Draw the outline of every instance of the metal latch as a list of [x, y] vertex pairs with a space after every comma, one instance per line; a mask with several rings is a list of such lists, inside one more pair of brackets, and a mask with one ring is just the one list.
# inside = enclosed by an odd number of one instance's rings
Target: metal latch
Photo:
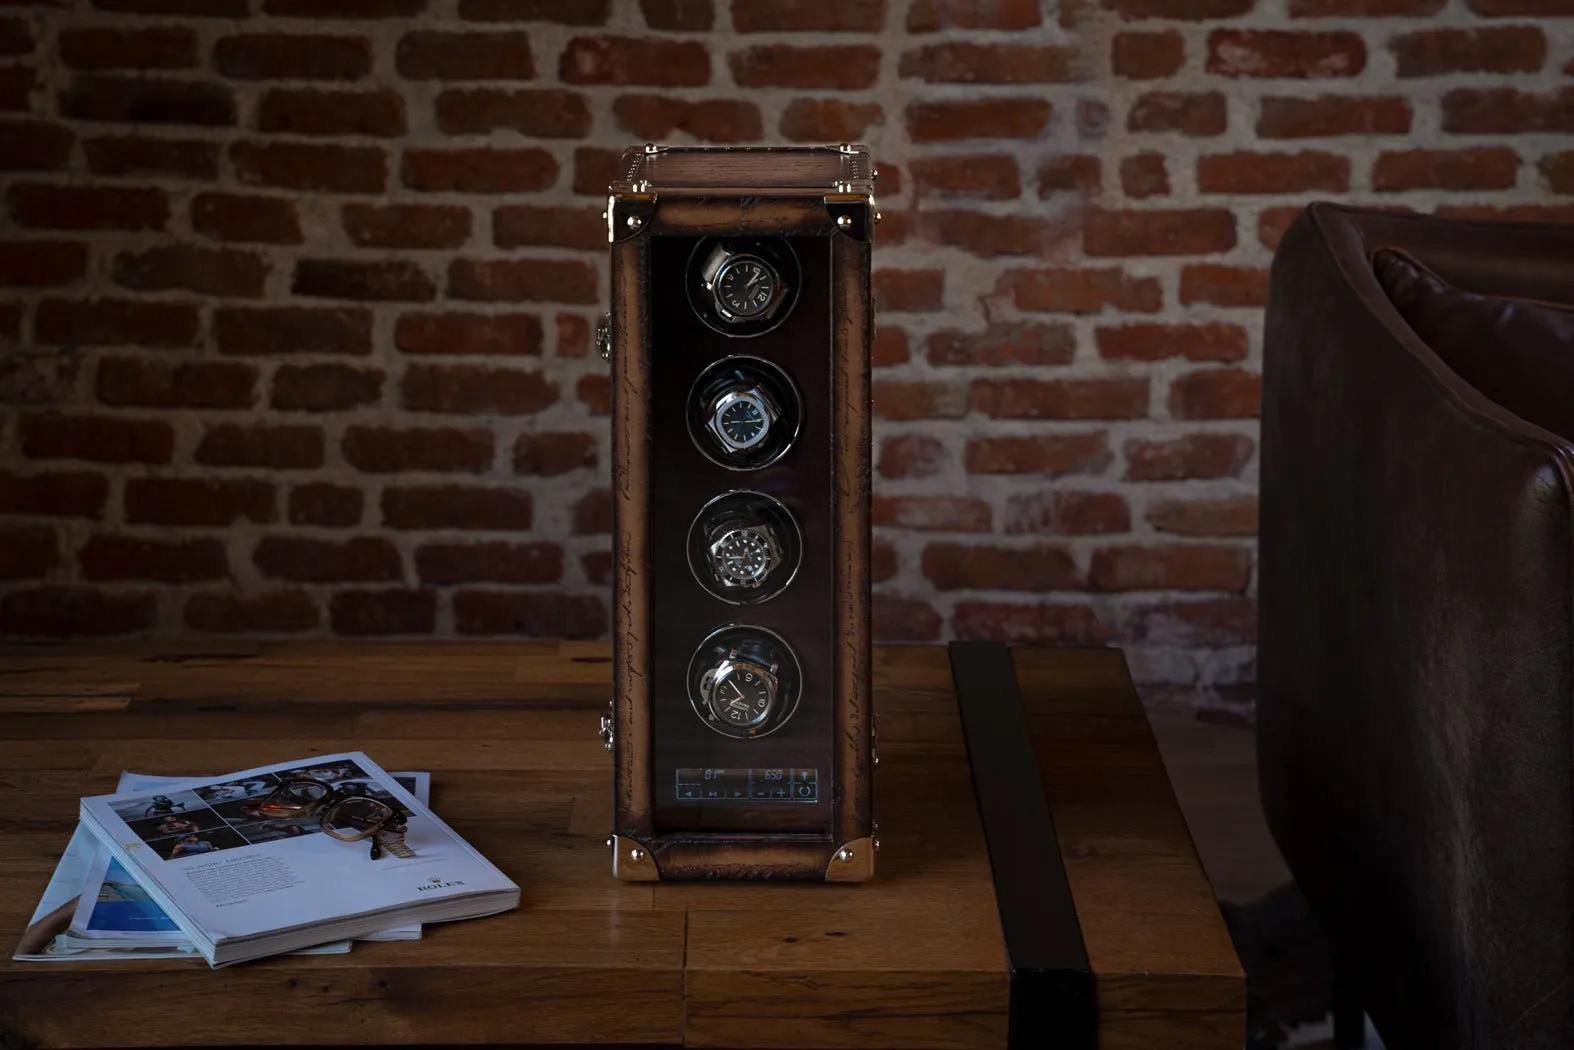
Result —
[[610, 314], [603, 316], [598, 324], [595, 337], [595, 342], [598, 354], [605, 361], [610, 361], [612, 347], [611, 342], [612, 338], [611, 329]]

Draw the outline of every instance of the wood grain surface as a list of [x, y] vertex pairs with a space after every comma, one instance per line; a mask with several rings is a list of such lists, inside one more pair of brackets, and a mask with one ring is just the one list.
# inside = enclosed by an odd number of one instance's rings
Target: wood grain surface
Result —
[[[0, 1045], [43, 1047], [544, 1043], [787, 1047], [1002, 1048], [1006, 1039], [1007, 980], [1003, 943], [943, 648], [879, 647], [873, 661], [882, 760], [875, 785], [882, 850], [876, 880], [865, 885], [620, 883], [611, 876], [604, 845], [611, 818], [611, 763], [595, 732], [611, 688], [610, 648], [600, 643], [369, 645], [236, 643], [0, 652], [0, 929], [19, 937], [75, 824], [78, 796], [111, 790], [120, 771], [200, 775], [342, 750], [363, 749], [386, 768], [431, 770], [433, 807], [523, 887], [521, 908], [504, 916], [428, 927], [422, 942], [358, 944], [348, 956], [282, 957], [215, 971], [198, 962], [0, 963]], [[1118, 651], [1018, 650], [1017, 667], [1100, 999], [1102, 1049], [1240, 1047], [1244, 1031], [1244, 981]]]

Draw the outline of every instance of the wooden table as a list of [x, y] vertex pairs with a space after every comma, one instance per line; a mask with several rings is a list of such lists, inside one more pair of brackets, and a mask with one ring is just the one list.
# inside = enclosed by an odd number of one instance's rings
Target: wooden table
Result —
[[[1005, 1048], [1009, 969], [945, 648], [883, 647], [875, 655], [881, 757], [875, 797], [883, 849], [871, 884], [620, 884], [609, 871], [610, 761], [596, 734], [610, 685], [609, 649], [602, 644], [258, 644], [92, 649], [12, 649], [0, 653], [0, 938], [20, 935], [75, 824], [78, 796], [111, 791], [119, 773], [213, 774], [320, 753], [362, 748], [386, 768], [431, 770], [433, 808], [523, 887], [521, 908], [503, 916], [428, 928], [421, 943], [357, 944], [351, 955], [277, 958], [215, 971], [195, 961], [0, 964], [0, 1047], [610, 1043], [716, 1047]], [[1014, 659], [1095, 985], [1101, 1050], [1242, 1046], [1245, 982], [1118, 650], [1016, 649]]]

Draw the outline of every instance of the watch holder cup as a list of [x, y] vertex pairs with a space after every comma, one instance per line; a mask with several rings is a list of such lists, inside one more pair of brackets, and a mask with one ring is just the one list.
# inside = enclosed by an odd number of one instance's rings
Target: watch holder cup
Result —
[[689, 262], [687, 286], [691, 305], [704, 324], [730, 337], [751, 337], [761, 335], [779, 326], [791, 312], [798, 295], [802, 273], [795, 252], [782, 238], [726, 238], [705, 239], [697, 244]]
[[755, 626], [731, 625], [711, 633], [691, 658], [689, 673], [689, 698], [695, 712], [708, 727], [722, 735], [738, 739], [752, 739], [769, 735], [786, 724], [797, 709], [801, 693], [801, 676], [797, 658], [788, 643], [773, 632]]
[[696, 581], [713, 596], [729, 604], [746, 605], [767, 601], [784, 591], [796, 575], [802, 558], [802, 536], [797, 522], [789, 510], [774, 497], [751, 491], [730, 491], [714, 498], [702, 508], [690, 527], [688, 549], [689, 565]]
[[710, 461], [734, 471], [759, 470], [786, 455], [798, 433], [802, 414], [798, 390], [783, 368], [762, 358], [741, 355], [717, 361], [698, 376], [689, 398], [689, 427], [694, 443]]

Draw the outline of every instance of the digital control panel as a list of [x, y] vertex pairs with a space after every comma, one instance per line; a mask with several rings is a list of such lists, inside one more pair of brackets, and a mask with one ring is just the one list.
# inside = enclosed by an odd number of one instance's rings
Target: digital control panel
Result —
[[676, 771], [676, 798], [681, 801], [754, 801], [815, 802], [819, 800], [819, 770], [807, 768], [681, 768]]

